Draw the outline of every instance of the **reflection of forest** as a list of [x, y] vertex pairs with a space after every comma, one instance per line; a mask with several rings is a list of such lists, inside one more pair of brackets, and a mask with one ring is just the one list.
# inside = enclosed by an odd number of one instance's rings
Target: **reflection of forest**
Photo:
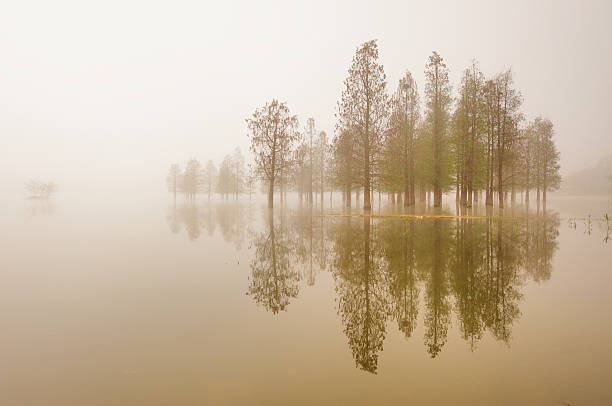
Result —
[[29, 199], [29, 204], [26, 208], [26, 212], [29, 217], [45, 216], [49, 216], [55, 214], [56, 210], [56, 206], [54, 202], [44, 198], [33, 198]]
[[178, 206], [174, 205], [169, 207], [167, 216], [167, 220], [170, 228], [173, 233], [178, 233], [184, 228], [190, 240], [197, 240], [204, 231], [211, 237], [218, 227], [224, 240], [234, 244], [237, 249], [241, 249], [246, 239], [247, 233], [247, 226], [250, 222], [250, 210], [245, 206], [238, 203], [215, 203], [200, 205], [193, 203], [185, 203]]
[[276, 219], [268, 213], [265, 231], [255, 235], [253, 242], [255, 257], [251, 265], [249, 293], [255, 301], [274, 313], [287, 309], [291, 299], [298, 295], [301, 280], [310, 285], [315, 284], [316, 273], [328, 269], [334, 276], [339, 314], [357, 366], [365, 371], [376, 372], [379, 353], [383, 347], [388, 322], [393, 322], [408, 339], [416, 328], [418, 316], [422, 312], [425, 346], [431, 357], [436, 357], [445, 345], [452, 315], [456, 318], [462, 337], [473, 351], [487, 330], [495, 339], [510, 344], [513, 323], [520, 317], [519, 303], [522, 297], [522, 286], [527, 280], [542, 281], [549, 279], [552, 271], [552, 259], [557, 246], [559, 219], [556, 214], [541, 214], [518, 219], [424, 219], [410, 220], [358, 218], [326, 218], [314, 215], [308, 209], [290, 213], [278, 213]]

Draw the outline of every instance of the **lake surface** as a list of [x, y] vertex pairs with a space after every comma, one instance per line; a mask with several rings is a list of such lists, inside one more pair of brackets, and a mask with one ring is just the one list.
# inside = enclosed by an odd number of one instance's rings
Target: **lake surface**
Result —
[[[174, 202], [167, 196], [71, 197], [59, 195], [50, 201], [9, 200], [2, 213], [0, 268], [1, 338], [0, 405], [311, 405], [330, 404], [498, 405], [612, 405], [612, 243], [605, 240], [612, 230], [600, 219], [605, 212], [612, 214], [610, 199], [560, 198], [549, 201], [546, 212], [517, 207], [489, 217], [483, 207], [473, 210], [468, 218], [430, 218], [431, 210], [419, 207], [409, 214], [423, 217], [400, 218], [403, 209], [386, 203], [372, 212], [383, 217], [363, 217], [354, 208], [350, 216], [342, 216], [338, 195], [333, 207], [308, 209], [292, 201], [270, 214], [261, 200], [220, 201]], [[454, 206], [443, 211], [454, 215]]]

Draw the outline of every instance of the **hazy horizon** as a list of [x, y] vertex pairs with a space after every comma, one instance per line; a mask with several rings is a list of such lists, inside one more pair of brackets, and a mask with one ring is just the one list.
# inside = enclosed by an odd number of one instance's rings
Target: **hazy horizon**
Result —
[[0, 180], [8, 190], [17, 190], [30, 178], [50, 180], [70, 188], [91, 182], [118, 183], [120, 175], [138, 182], [159, 182], [160, 188], [169, 163], [183, 163], [190, 157], [218, 162], [237, 146], [248, 153], [246, 119], [255, 108], [274, 98], [287, 102], [303, 128], [307, 117], [315, 118], [317, 129], [334, 134], [335, 109], [351, 59], [358, 44], [377, 38], [390, 90], [394, 89], [401, 74], [410, 69], [423, 93], [425, 61], [432, 50], [438, 51], [448, 64], [454, 97], [462, 70], [475, 58], [488, 78], [510, 66], [524, 99], [522, 109], [528, 121], [540, 114], [554, 122], [562, 175], [591, 166], [612, 151], [608, 95], [612, 89], [612, 59], [611, 30], [605, 21], [612, 10], [610, 2], [539, 2], [471, 2], [460, 6], [452, 2], [424, 3], [379, 3], [374, 7], [366, 3], [314, 2], [307, 5], [279, 2], [221, 4], [179, 3], [112, 2], [97, 6], [75, 2], [15, 2], [2, 6], [0, 46], [4, 53], [0, 71], [0, 131], [3, 142]]
[[513, 405], [611, 405], [612, 349], [610, 250], [612, 246], [612, 119], [609, 96], [612, 92], [612, 1], [382, 1], [149, 2], [130, 0], [103, 2], [23, 0], [0, 5], [0, 225], [0, 289], [2, 326], [0, 406], [215, 405]]

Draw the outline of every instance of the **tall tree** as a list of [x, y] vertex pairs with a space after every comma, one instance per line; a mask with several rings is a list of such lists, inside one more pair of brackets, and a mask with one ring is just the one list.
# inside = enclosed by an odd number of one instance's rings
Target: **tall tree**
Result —
[[425, 72], [426, 81], [425, 90], [427, 102], [427, 117], [430, 122], [432, 138], [433, 162], [433, 179], [434, 207], [440, 207], [442, 202], [442, 175], [442, 161], [446, 143], [448, 116], [449, 118], [449, 107], [451, 103], [451, 88], [448, 76], [448, 69], [442, 58], [438, 53], [434, 51], [427, 61]]
[[225, 199], [234, 192], [234, 166], [232, 156], [226, 155], [219, 166], [219, 170], [217, 180], [217, 192]]
[[332, 143], [332, 148], [334, 157], [334, 161], [332, 170], [334, 174], [334, 181], [337, 186], [341, 188], [344, 202], [346, 207], [351, 207], [351, 197], [350, 193], [354, 184], [356, 184], [359, 176], [359, 171], [355, 164], [356, 149], [354, 144], [354, 138], [348, 129], [340, 129]]
[[535, 121], [531, 121], [523, 131], [523, 136], [521, 139], [521, 152], [520, 156], [521, 164], [521, 178], [525, 192], [525, 203], [528, 205], [530, 201], [530, 191], [533, 187], [535, 183], [536, 159], [537, 132], [535, 124]]
[[307, 162], [308, 148], [306, 144], [302, 142], [298, 146], [293, 152], [294, 172], [294, 180], [296, 185], [300, 204], [302, 203], [305, 191], [305, 187], [307, 180]]
[[205, 168], [203, 173], [204, 177], [204, 182], [206, 186], [206, 190], [208, 195], [208, 200], [210, 200], [214, 190], [214, 186], [217, 179], [217, 169], [215, 165], [212, 160], [208, 160]]
[[253, 169], [249, 163], [248, 168], [249, 166], [248, 173], [246, 179], [246, 186], [247, 192], [249, 195], [249, 200], [251, 200], [252, 195], [255, 189], [256, 183], [256, 177], [254, 172]]
[[512, 179], [505, 172], [515, 145], [520, 139], [519, 123], [523, 119], [519, 109], [522, 103], [522, 97], [519, 91], [515, 89], [511, 69], [498, 75], [492, 80], [488, 81], [485, 87], [485, 105], [487, 120], [488, 144], [489, 156], [488, 160], [490, 165], [489, 174], [489, 191], [487, 195], [487, 204], [492, 205], [493, 179], [495, 175], [500, 210], [504, 208], [504, 188], [506, 184], [505, 180]]
[[325, 173], [326, 165], [328, 159], [328, 155], [329, 147], [326, 133], [323, 131], [321, 131], [317, 139], [316, 144], [316, 157], [317, 181], [319, 188], [320, 197], [321, 209], [323, 208], [324, 196]]
[[[404, 196], [404, 207], [415, 205], [415, 177], [416, 143], [418, 123], [420, 115], [419, 106], [419, 97], [417, 85], [410, 72], [406, 72], [399, 82], [398, 87], [391, 100], [392, 111], [390, 118], [390, 128], [387, 134], [385, 151], [387, 156], [386, 169], [387, 174], [397, 172]], [[388, 155], [394, 155], [393, 159]]]
[[454, 119], [454, 139], [456, 159], [457, 179], [456, 184], [460, 186], [457, 190], [461, 204], [468, 207], [472, 207], [473, 193], [478, 186], [480, 170], [483, 161], [482, 157], [484, 152], [483, 136], [484, 132], [483, 126], [484, 92], [484, 76], [481, 72], [476, 61], [473, 61], [471, 65], [465, 69], [462, 75], [457, 106]]
[[363, 172], [364, 209], [371, 210], [371, 188], [373, 156], [377, 154], [381, 144], [381, 138], [386, 126], [388, 103], [388, 97], [386, 93], [386, 78], [383, 67], [379, 62], [378, 47], [375, 39], [361, 44], [357, 49], [348, 72], [348, 76], [344, 82], [345, 87], [338, 105], [339, 128], [350, 130], [348, 134], [353, 136], [361, 152]]
[[313, 184], [314, 162], [314, 154], [315, 156], [313, 141], [315, 134], [315, 122], [313, 118], [308, 118], [305, 132], [307, 145], [308, 149], [308, 175], [307, 188], [308, 204], [311, 205], [313, 204]]
[[238, 147], [236, 147], [234, 152], [231, 158], [232, 170], [232, 188], [236, 200], [238, 195], [244, 191], [246, 174], [245, 159]]
[[560, 156], [553, 139], [554, 133], [553, 125], [551, 121], [538, 116], [534, 121], [536, 141], [536, 152], [535, 156], [536, 160], [537, 197], [539, 204], [540, 196], [540, 189], [542, 192], [542, 199], [544, 207], [546, 207], [547, 191], [555, 190], [559, 188], [561, 179], [559, 172], [560, 167], [559, 162]]
[[193, 158], [188, 161], [182, 179], [182, 188], [188, 200], [195, 201], [195, 196], [199, 189], [201, 184], [201, 178], [200, 163], [197, 159]]
[[289, 157], [293, 144], [298, 138], [297, 128], [298, 122], [296, 115], [291, 115], [286, 103], [280, 103], [275, 99], [260, 108], [256, 109], [251, 118], [246, 119], [247, 125], [251, 132], [249, 136], [251, 144], [250, 148], [253, 153], [255, 165], [257, 172], [268, 184], [268, 208], [274, 208], [274, 187], [278, 176], [282, 173], [283, 169], [287, 170], [291, 162]]

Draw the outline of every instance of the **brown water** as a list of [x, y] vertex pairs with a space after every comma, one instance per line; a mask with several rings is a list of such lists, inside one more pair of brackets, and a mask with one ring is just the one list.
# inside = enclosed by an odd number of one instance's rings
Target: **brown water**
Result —
[[[612, 242], [606, 243], [607, 226], [596, 218], [611, 207], [609, 202], [567, 198], [549, 202], [548, 212], [526, 216], [521, 208], [490, 219], [411, 219], [320, 216], [320, 210], [301, 209], [294, 203], [270, 216], [261, 202], [174, 204], [166, 198], [58, 198], [48, 202], [20, 200], [8, 203], [1, 214], [0, 291], [2, 330], [1, 338], [0, 405], [287, 405], [334, 404], [497, 405], [612, 405], [612, 294]], [[389, 206], [380, 213], [394, 212]]]

